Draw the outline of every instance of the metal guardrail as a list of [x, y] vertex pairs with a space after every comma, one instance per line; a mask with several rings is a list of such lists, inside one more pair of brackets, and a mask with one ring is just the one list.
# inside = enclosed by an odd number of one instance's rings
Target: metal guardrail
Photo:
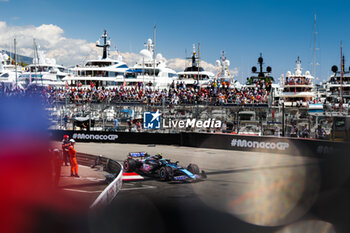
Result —
[[82, 153], [77, 153], [77, 159], [80, 165], [92, 166], [103, 165], [105, 171], [110, 173], [116, 177], [113, 180], [104, 190], [97, 198], [90, 207], [91, 209], [101, 207], [107, 205], [116, 197], [122, 186], [122, 180], [123, 166], [118, 162], [108, 158], [102, 156], [98, 156]]
[[118, 193], [121, 189], [122, 185], [122, 177], [123, 169], [121, 165], [121, 169], [119, 173], [115, 179], [110, 183], [98, 197], [90, 207], [91, 208], [96, 208], [102, 206], [104, 206], [108, 204], [116, 197]]

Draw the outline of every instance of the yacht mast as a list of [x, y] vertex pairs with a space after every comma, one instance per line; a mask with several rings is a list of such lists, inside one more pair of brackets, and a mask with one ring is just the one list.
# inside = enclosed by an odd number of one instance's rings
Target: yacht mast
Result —
[[341, 56], [341, 65], [340, 63], [341, 69], [341, 78], [340, 76], [341, 80], [340, 80], [341, 82], [341, 101], [340, 103], [342, 107], [343, 103], [343, 85], [344, 69], [344, 57], [342, 53], [343, 46], [342, 44], [342, 40], [341, 43], [341, 52], [340, 50], [341, 54], [340, 52]]
[[222, 71], [224, 78], [226, 75], [226, 62], [225, 64], [226, 59], [225, 56], [224, 51], [222, 51], [222, 55], [221, 59], [222, 65], [221, 63], [222, 68], [221, 73]]
[[155, 49], [156, 45], [156, 25], [154, 25], [153, 38], [153, 53], [154, 67], [153, 78], [153, 82], [152, 86], [154, 87], [155, 90], [155, 75], [156, 59], [156, 47]]
[[106, 29], [105, 28], [104, 33], [101, 37], [103, 40], [104, 44], [102, 45], [100, 45], [98, 41], [96, 44], [97, 47], [102, 47], [103, 49], [103, 54], [102, 59], [107, 59], [109, 54], [107, 53], [109, 53], [110, 41], [107, 41], [107, 37], [108, 37]]
[[197, 82], [198, 80], [197, 86], [199, 83], [199, 79], [200, 79], [199, 75], [200, 71], [200, 43], [198, 43], [198, 71]]
[[187, 58], [188, 60], [187, 53], [187, 49], [185, 47], [185, 60], [184, 58], [185, 62], [185, 68], [187, 65]]
[[[35, 78], [37, 78], [37, 71], [38, 67], [40, 67], [40, 59], [38, 53], [38, 48], [36, 42], [35, 38], [34, 40], [33, 38], [34, 55], [34, 60], [35, 60], [34, 64], [35, 72]], [[43, 79], [41, 74], [41, 70], [40, 68], [40, 70], [41, 83], [43, 87]], [[36, 58], [37, 60], [37, 65], [36, 62]]]
[[18, 86], [17, 81], [18, 77], [17, 79], [17, 59], [16, 44], [16, 38], [14, 38], [14, 50], [15, 64], [15, 70], [16, 84], [16, 90]]
[[314, 39], [313, 56], [313, 77], [314, 75], [315, 79], [317, 79], [316, 68], [318, 64], [317, 61], [317, 53], [316, 53], [318, 49], [316, 46], [317, 38], [317, 34], [318, 34], [316, 25], [317, 26], [316, 22], [317, 18], [315, 13], [314, 18]]

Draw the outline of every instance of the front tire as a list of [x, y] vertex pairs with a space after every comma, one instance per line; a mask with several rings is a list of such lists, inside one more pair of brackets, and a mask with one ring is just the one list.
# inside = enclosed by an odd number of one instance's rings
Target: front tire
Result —
[[128, 158], [130, 159], [126, 159], [124, 162], [123, 167], [126, 172], [132, 172], [136, 170], [136, 161], [132, 159]]
[[200, 171], [198, 165], [194, 164], [189, 164], [187, 168], [188, 171], [195, 175], [199, 175], [200, 173]]

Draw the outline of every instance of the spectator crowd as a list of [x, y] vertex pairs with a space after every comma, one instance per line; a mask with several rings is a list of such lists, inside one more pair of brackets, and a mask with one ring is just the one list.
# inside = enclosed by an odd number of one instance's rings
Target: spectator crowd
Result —
[[238, 104], [242, 105], [247, 104], [267, 104], [269, 93], [264, 86], [234, 88], [230, 88], [229, 85], [218, 85], [214, 83], [206, 87], [201, 87], [197, 85], [186, 86], [183, 82], [178, 85], [171, 85], [169, 89], [155, 90], [150, 87], [143, 88], [137, 85], [134, 87], [122, 87], [109, 89], [105, 88], [98, 88], [94, 87], [89, 89], [85, 88], [58, 88], [54, 89], [50, 88], [46, 88], [42, 90], [42, 95], [49, 103], [69, 101], [75, 103], [101, 103], [105, 102], [124, 103], [142, 104], [149, 105], [159, 105], [163, 104], [172, 105], [197, 104], [210, 104], [215, 105], [234, 104]]
[[214, 105], [235, 104], [264, 104], [268, 102], [269, 91], [265, 86], [258, 83], [255, 87], [250, 87], [232, 88], [229, 84], [224, 82], [220, 83], [214, 82], [206, 87], [200, 87], [197, 82], [190, 86], [180, 82], [171, 84], [170, 89], [156, 90], [151, 87], [143, 87], [137, 84], [133, 87], [103, 88], [86, 88], [70, 87], [62, 88], [38, 87], [25, 90], [19, 89], [14, 89], [0, 88], [0, 95], [11, 96], [13, 95], [22, 96], [34, 93], [39, 93], [46, 102], [51, 103], [59, 102], [80, 103], [101, 103], [105, 102], [124, 103], [142, 104], [151, 105], [159, 105], [163, 104], [172, 105], [197, 104], [210, 104]]

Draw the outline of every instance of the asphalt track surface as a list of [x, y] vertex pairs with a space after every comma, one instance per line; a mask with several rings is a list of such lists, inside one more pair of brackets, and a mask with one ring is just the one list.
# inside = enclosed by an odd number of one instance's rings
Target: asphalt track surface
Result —
[[84, 202], [86, 206], [90, 206], [107, 186], [104, 175], [105, 173], [98, 168], [93, 169], [87, 166], [79, 165], [79, 172], [80, 178], [70, 176], [70, 166], [65, 166], [63, 165], [61, 169], [61, 176], [59, 182], [59, 188], [62, 189], [65, 194], [71, 196], [80, 200]]
[[[338, 182], [337, 188], [324, 189], [324, 161], [314, 158], [302, 157], [302, 151], [296, 151], [294, 156], [287, 155], [250, 152], [231, 151], [173, 146], [120, 144], [76, 143], [76, 148], [78, 152], [100, 155], [122, 162], [129, 152], [147, 152], [151, 154], [160, 153], [173, 161], [180, 161], [181, 165], [186, 166], [190, 163], [195, 163], [206, 172], [208, 177], [205, 181], [194, 183], [174, 183], [163, 182], [150, 178], [140, 181], [124, 182], [122, 189], [110, 206], [96, 217], [91, 225], [94, 232], [246, 232], [349, 232], [348, 214], [350, 209], [349, 194], [349, 189], [339, 177], [345, 174], [332, 173], [333, 177], [332, 184]], [[337, 168], [341, 169], [347, 166], [348, 162], [344, 161]]]

